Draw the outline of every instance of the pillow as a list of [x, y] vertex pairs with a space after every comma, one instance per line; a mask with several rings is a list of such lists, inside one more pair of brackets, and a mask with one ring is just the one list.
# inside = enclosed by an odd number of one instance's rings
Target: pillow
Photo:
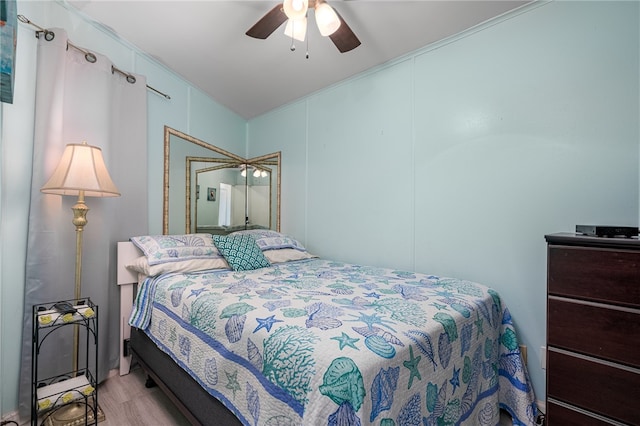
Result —
[[228, 264], [223, 257], [215, 257], [204, 259], [191, 259], [173, 262], [169, 262], [153, 265], [149, 265], [148, 261], [146, 256], [140, 256], [129, 264], [125, 265], [130, 270], [146, 276], [154, 276], [167, 273], [178, 272], [193, 272], [211, 269], [230, 269]]
[[297, 260], [305, 259], [314, 258], [318, 257], [307, 252], [294, 249], [286, 249], [272, 250], [268, 250], [263, 252], [264, 256], [268, 259], [271, 264], [280, 263]]
[[229, 235], [250, 235], [255, 239], [257, 244], [261, 249], [262, 251], [284, 249], [288, 248], [295, 249], [302, 251], [306, 251], [305, 247], [298, 241], [288, 236], [272, 230], [244, 230], [235, 232]]
[[149, 265], [155, 265], [163, 263], [179, 261], [190, 259], [202, 259], [216, 257], [222, 257], [213, 243], [212, 234], [186, 234], [184, 235], [165, 235], [132, 237], [130, 240], [142, 251], [147, 258]]
[[238, 271], [251, 270], [270, 266], [269, 262], [265, 257], [252, 236], [243, 234], [239, 235], [214, 235], [213, 240], [220, 253], [222, 254], [233, 270]]
[[255, 238], [268, 237], [277, 237], [285, 235], [278, 232], [268, 229], [253, 229], [251, 230], [244, 230], [236, 231], [229, 235], [242, 235], [240, 234], [251, 235]]

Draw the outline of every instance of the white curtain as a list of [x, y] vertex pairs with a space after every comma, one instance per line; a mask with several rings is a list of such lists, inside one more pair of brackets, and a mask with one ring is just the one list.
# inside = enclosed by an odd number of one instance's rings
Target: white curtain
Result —
[[[60, 159], [66, 144], [86, 142], [102, 149], [105, 162], [113, 180], [122, 195], [117, 198], [86, 198], [88, 223], [84, 229], [82, 267], [82, 296], [90, 298], [98, 307], [98, 380], [103, 380], [109, 370], [117, 366], [119, 345], [119, 290], [116, 284], [116, 241], [126, 241], [130, 236], [144, 234], [148, 231], [147, 196], [147, 101], [146, 82], [144, 76], [134, 75], [136, 82], [132, 83], [120, 73], [112, 71], [112, 63], [105, 57], [95, 52], [96, 63], [88, 61], [84, 53], [68, 45], [67, 33], [61, 29], [51, 29], [56, 36], [49, 42], [41, 34], [38, 45], [36, 99], [33, 166], [26, 274], [21, 378], [20, 383], [20, 411], [24, 415], [30, 412], [32, 357], [32, 305], [73, 298], [76, 243], [71, 206], [77, 202], [77, 197], [42, 194], [40, 189], [50, 176]], [[72, 370], [72, 327], [65, 327], [43, 346], [38, 361], [38, 376], [42, 378]], [[81, 340], [81, 353], [86, 344]]]

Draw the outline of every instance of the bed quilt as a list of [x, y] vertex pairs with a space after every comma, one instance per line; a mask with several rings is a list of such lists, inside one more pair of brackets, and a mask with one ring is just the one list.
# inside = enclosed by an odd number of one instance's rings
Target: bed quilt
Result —
[[246, 425], [425, 425], [497, 425], [500, 407], [511, 413], [515, 425], [535, 425], [535, 398], [520, 353], [510, 314], [495, 291], [480, 284], [457, 279], [316, 259], [283, 263], [252, 271], [213, 270], [184, 274], [168, 274], [146, 280], [140, 288], [130, 323], [145, 330], [151, 339]]

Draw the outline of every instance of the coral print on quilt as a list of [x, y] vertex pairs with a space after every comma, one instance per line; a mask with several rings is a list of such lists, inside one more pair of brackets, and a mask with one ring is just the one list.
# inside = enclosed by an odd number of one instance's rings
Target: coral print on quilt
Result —
[[496, 292], [485, 286], [468, 281], [317, 259], [302, 259], [249, 270], [218, 269], [176, 274], [171, 273], [147, 279], [140, 290], [131, 324], [145, 330], [151, 339], [246, 425], [492, 425], [498, 424], [501, 408], [510, 412], [516, 425], [534, 425], [536, 416], [535, 399], [520, 353], [510, 313]]

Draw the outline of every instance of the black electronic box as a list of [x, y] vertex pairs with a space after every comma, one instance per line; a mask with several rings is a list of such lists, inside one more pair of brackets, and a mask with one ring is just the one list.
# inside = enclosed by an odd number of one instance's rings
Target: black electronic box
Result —
[[639, 227], [619, 226], [586, 225], [576, 225], [576, 233], [589, 236], [604, 237], [623, 237], [630, 238], [638, 235], [639, 231]]

